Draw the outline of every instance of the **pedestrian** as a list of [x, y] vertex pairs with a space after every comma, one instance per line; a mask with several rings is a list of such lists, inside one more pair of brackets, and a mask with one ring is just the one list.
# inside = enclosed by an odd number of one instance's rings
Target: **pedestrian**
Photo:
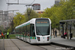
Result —
[[71, 39], [73, 35], [74, 34], [70, 33], [70, 41]]
[[4, 34], [3, 36], [3, 32], [1, 32], [1, 36], [3, 39]]
[[64, 35], [64, 40], [66, 36], [67, 38], [67, 32], [65, 32]]
[[9, 38], [9, 32], [7, 32], [7, 38]]
[[55, 29], [55, 35], [57, 38], [57, 31]]

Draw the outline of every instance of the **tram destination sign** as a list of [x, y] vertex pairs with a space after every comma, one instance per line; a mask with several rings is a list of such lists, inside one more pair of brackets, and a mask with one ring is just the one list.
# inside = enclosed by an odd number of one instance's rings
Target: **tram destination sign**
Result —
[[44, 22], [40, 21], [39, 21], [36, 22], [39, 23], [49, 23], [45, 21]]
[[49, 20], [45, 19], [41, 19], [43, 20], [40, 19], [38, 20], [36, 20], [36, 24], [48, 24], [49, 22]]

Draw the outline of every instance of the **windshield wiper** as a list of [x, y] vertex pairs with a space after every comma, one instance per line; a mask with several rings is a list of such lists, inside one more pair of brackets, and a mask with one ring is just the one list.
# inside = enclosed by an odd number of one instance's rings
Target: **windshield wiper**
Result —
[[36, 33], [40, 33], [43, 37], [43, 35], [37, 28], [38, 32]]

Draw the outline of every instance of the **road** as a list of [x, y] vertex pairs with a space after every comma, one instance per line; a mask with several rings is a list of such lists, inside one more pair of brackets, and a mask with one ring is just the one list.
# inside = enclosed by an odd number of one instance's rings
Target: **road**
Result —
[[[21, 40], [17, 39], [10, 39], [12, 40], [8, 39], [5, 39], [4, 42], [5, 43], [4, 46], [5, 50], [70, 50], [70, 48], [67, 48], [55, 45], [51, 44], [39, 45], [32, 45]], [[1, 46], [0, 45], [0, 47], [1, 47]]]

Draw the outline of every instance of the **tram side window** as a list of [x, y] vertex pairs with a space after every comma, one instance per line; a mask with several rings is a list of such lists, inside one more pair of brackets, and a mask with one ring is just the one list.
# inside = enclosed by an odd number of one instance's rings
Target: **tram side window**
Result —
[[24, 27], [22, 27], [22, 31], [21, 29], [22, 32], [23, 37], [24, 35]]
[[26, 29], [25, 25], [23, 29], [24, 35], [25, 37], [26, 34]]
[[30, 36], [30, 25], [27, 25], [27, 36]]
[[20, 28], [20, 35], [22, 32], [22, 28]]
[[20, 29], [19, 27], [18, 32], [20, 35]]
[[17, 31], [17, 29], [15, 29], [15, 33], [18, 34]]
[[25, 25], [23, 28], [23, 32], [25, 32]]
[[25, 36], [27, 36], [27, 26], [25, 26]]
[[35, 36], [34, 24], [31, 24], [30, 27], [30, 31], [31, 33], [30, 32], [31, 36]]
[[16, 30], [16, 34], [19, 34], [19, 29], [14, 29]]

